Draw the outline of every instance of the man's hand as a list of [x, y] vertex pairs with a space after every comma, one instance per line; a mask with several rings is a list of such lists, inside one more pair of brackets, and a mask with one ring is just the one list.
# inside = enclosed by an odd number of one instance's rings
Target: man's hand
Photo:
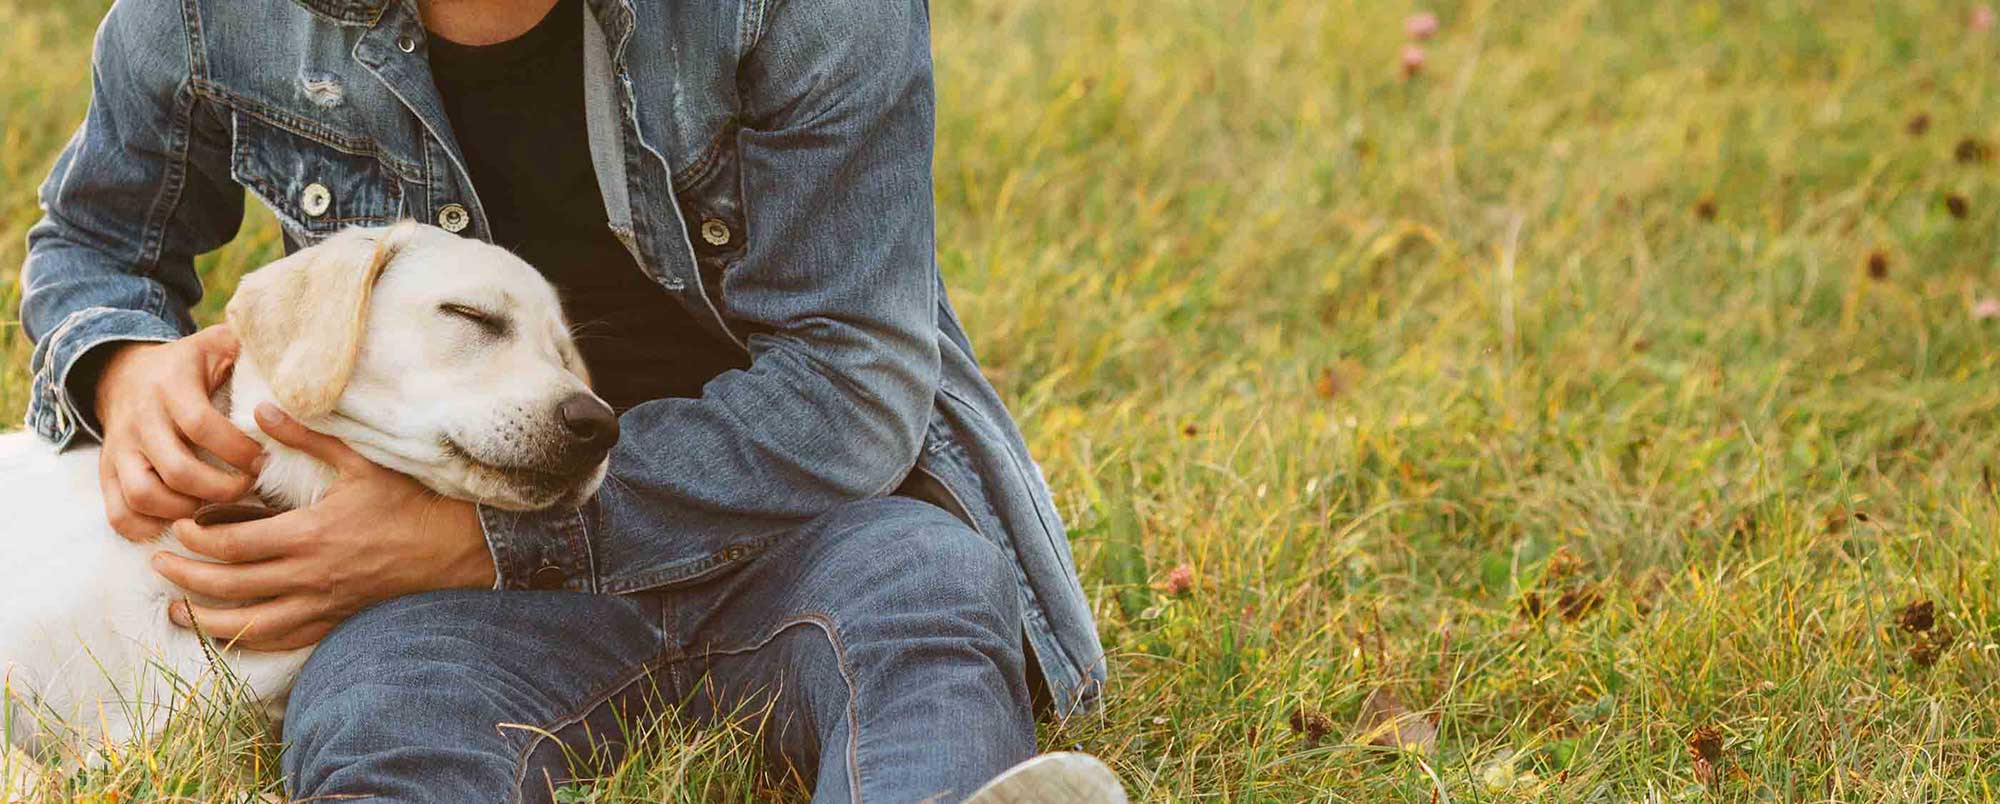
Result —
[[491, 588], [496, 572], [474, 505], [439, 496], [407, 476], [373, 464], [335, 438], [312, 431], [267, 402], [255, 411], [259, 426], [276, 441], [298, 449], [332, 466], [339, 476], [318, 503], [263, 520], [203, 527], [187, 519], [173, 523], [174, 534], [189, 550], [225, 563], [206, 562], [162, 551], [154, 556], [154, 567], [163, 576], [188, 591], [241, 607], [210, 607], [179, 600], [170, 606], [170, 619], [185, 628], [197, 624], [207, 636], [253, 650], [288, 650], [314, 644], [342, 620], [370, 604], [406, 594], [449, 588]]
[[[149, 542], [164, 532], [169, 521], [191, 515], [204, 502], [231, 502], [245, 495], [253, 485], [262, 448], [214, 407], [209, 396], [228, 376], [238, 353], [238, 343], [226, 326], [217, 325], [170, 343], [120, 345], [105, 363], [95, 391], [95, 412], [104, 432], [98, 472], [108, 521], [121, 536], [136, 542]], [[216, 455], [241, 473], [214, 467], [197, 458], [190, 444]]]

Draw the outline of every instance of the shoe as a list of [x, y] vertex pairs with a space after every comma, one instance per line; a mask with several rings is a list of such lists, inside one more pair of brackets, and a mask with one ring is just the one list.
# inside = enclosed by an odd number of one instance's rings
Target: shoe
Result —
[[1007, 770], [965, 799], [965, 804], [1125, 804], [1127, 797], [1116, 775], [1102, 762], [1089, 754], [1070, 752], [1057, 752], [1036, 756]]

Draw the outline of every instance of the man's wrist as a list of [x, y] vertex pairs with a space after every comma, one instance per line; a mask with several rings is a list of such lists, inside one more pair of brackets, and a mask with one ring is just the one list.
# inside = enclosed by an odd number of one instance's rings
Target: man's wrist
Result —
[[111, 401], [119, 397], [116, 380], [121, 370], [129, 365], [129, 361], [148, 348], [162, 346], [160, 342], [134, 341], [111, 341], [99, 345], [80, 356], [71, 374], [71, 393], [74, 400], [88, 405], [86, 411], [94, 422], [102, 426], [107, 421]]
[[454, 531], [470, 535], [464, 556], [459, 563], [461, 569], [456, 586], [460, 588], [479, 589], [498, 589], [499, 570], [475, 504], [462, 501], [453, 501]]

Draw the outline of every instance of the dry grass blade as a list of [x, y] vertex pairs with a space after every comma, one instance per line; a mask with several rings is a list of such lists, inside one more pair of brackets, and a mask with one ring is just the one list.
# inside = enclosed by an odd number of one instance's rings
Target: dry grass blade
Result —
[[1378, 687], [1367, 696], [1362, 705], [1353, 742], [1364, 745], [1395, 748], [1427, 755], [1434, 752], [1438, 729], [1425, 715], [1410, 711], [1388, 687]]

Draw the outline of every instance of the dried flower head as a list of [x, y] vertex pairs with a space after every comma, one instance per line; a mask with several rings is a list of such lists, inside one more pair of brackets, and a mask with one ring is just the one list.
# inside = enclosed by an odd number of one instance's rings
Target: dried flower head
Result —
[[1325, 714], [1301, 704], [1291, 714], [1289, 723], [1292, 730], [1306, 738], [1308, 744], [1316, 744], [1333, 731], [1334, 725], [1331, 719]]
[[1888, 256], [1882, 250], [1877, 250], [1870, 253], [1866, 261], [1866, 271], [1869, 278], [1874, 280], [1881, 281], [1887, 279], [1889, 272], [1890, 264]]
[[1722, 760], [1723, 736], [1720, 729], [1712, 725], [1704, 725], [1692, 730], [1686, 741], [1687, 747], [1696, 777], [1705, 787], [1713, 787], [1719, 778], [1718, 767]]
[[1992, 158], [1993, 150], [1992, 146], [1985, 142], [1973, 137], [1967, 137], [1960, 140], [1954, 148], [1954, 157], [1957, 162], [1964, 164], [1979, 163], [1988, 161]]
[[1948, 212], [1955, 218], [1963, 220], [1969, 216], [1969, 201], [1965, 195], [1958, 193], [1947, 193], [1943, 199]]
[[1923, 633], [1931, 630], [1935, 624], [1934, 613], [1934, 603], [1928, 599], [1921, 599], [1904, 606], [1897, 615], [1897, 623], [1904, 631], [1912, 633]]
[[1921, 667], [1927, 668], [1935, 665], [1942, 655], [1950, 649], [1956, 640], [1956, 635], [1947, 628], [1936, 628], [1921, 636], [1907, 650], [1907, 654], [1912, 662]]

